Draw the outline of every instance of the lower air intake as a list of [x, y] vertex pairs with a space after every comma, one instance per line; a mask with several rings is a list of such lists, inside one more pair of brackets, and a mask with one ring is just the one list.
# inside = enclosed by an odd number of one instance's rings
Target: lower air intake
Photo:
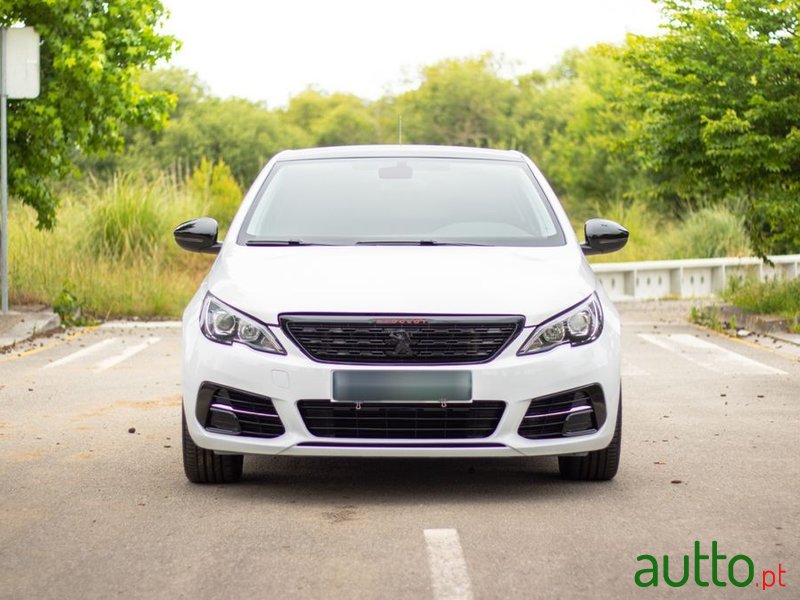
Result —
[[567, 437], [596, 433], [605, 421], [606, 411], [603, 393], [600, 385], [595, 384], [586, 387], [537, 398], [531, 401], [518, 430], [519, 435], [528, 439], [537, 439]]
[[285, 429], [270, 398], [234, 389], [211, 384], [203, 384], [198, 397], [198, 418], [207, 430], [211, 432], [249, 437], [274, 438], [283, 434]]
[[445, 406], [432, 403], [364, 403], [360, 404], [333, 402], [325, 400], [307, 400], [298, 402], [298, 408], [305, 424], [311, 434], [318, 437], [392, 440], [407, 439], [469, 439], [486, 438], [494, 433], [505, 409], [505, 403], [497, 401], [477, 401], [467, 404], [449, 404]]

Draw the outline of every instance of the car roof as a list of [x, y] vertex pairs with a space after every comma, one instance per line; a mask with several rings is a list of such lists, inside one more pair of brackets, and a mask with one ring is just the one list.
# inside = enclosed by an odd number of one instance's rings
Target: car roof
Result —
[[279, 161], [304, 160], [340, 158], [380, 158], [384, 157], [393, 158], [397, 157], [436, 158], [454, 158], [517, 161], [524, 161], [524, 155], [514, 150], [501, 150], [454, 146], [410, 145], [355, 145], [351, 146], [327, 147], [292, 150], [285, 150], [277, 154], [274, 158]]

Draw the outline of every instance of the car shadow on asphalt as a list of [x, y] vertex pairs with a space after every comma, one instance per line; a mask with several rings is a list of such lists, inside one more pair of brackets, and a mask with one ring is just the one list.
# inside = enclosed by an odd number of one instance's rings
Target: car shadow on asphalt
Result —
[[474, 459], [384, 458], [251, 457], [246, 457], [244, 476], [240, 483], [226, 488], [230, 497], [242, 496], [250, 499], [262, 493], [272, 501], [299, 501], [323, 505], [348, 499], [384, 503], [406, 503], [424, 500], [458, 502], [506, 502], [512, 499], [551, 499], [556, 496], [585, 495], [587, 486], [598, 489], [609, 488], [613, 483], [591, 483], [564, 481], [559, 477], [556, 459], [551, 457], [534, 458], [524, 457], [507, 459], [489, 458]]

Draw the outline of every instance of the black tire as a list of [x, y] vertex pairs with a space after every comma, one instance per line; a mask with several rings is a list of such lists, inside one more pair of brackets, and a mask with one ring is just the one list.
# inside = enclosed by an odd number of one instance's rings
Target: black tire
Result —
[[210, 483], [215, 484], [236, 482], [241, 478], [243, 467], [243, 455], [217, 455], [212, 451], [198, 447], [191, 438], [187, 428], [185, 415], [182, 409], [182, 443], [184, 472], [191, 483]]
[[613, 479], [617, 472], [620, 460], [622, 423], [622, 403], [620, 395], [620, 399], [614, 435], [608, 447], [604, 449], [590, 452], [585, 456], [559, 456], [559, 469], [561, 477], [568, 480], [587, 481], [607, 481]]

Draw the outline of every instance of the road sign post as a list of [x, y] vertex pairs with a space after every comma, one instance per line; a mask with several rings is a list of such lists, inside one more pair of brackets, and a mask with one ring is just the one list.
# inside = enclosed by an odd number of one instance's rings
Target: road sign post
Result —
[[0, 81], [0, 189], [1, 205], [0, 228], [0, 278], [2, 282], [1, 298], [0, 302], [3, 314], [8, 314], [8, 261], [7, 206], [7, 88], [6, 84], [7, 74], [7, 63], [6, 59], [7, 51], [6, 44], [7, 38], [6, 34], [7, 30], [3, 27], [0, 31]]
[[0, 206], [0, 308], [3, 314], [8, 313], [8, 233], [7, 210], [8, 199], [7, 172], [7, 99], [36, 98], [39, 94], [39, 36], [32, 27], [0, 28]]

